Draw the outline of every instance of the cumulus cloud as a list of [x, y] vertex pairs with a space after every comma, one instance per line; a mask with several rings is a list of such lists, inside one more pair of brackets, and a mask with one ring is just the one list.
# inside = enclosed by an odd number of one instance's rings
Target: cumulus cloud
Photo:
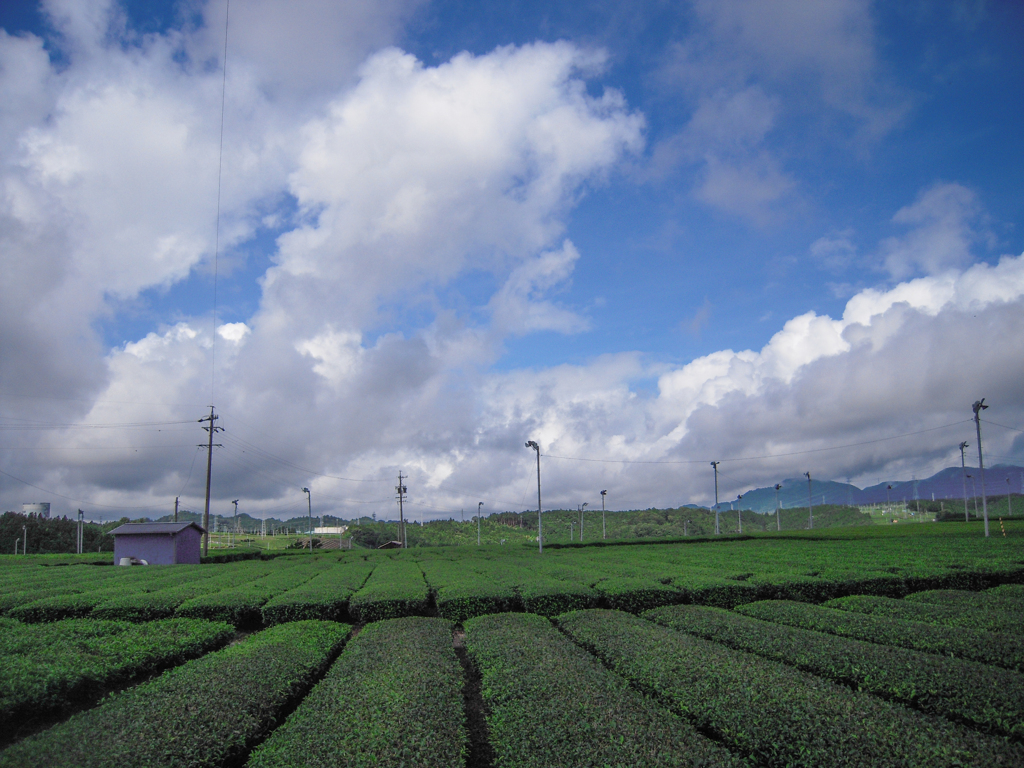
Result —
[[[547, 368], [509, 371], [493, 365], [505, 339], [545, 330], [572, 335], [590, 328], [586, 315], [557, 299], [586, 253], [565, 236], [572, 206], [644, 148], [644, 120], [617, 91], [594, 86], [605, 65], [603, 54], [565, 42], [510, 46], [429, 66], [387, 43], [413, 4], [327, 4], [317, 21], [268, 0], [240, 9], [228, 89], [222, 246], [235, 253], [270, 228], [277, 239], [254, 312], [213, 327], [203, 302], [113, 348], [105, 348], [94, 326], [149, 289], [179, 289], [209, 265], [213, 244], [220, 87], [216, 18], [224, 6], [203, 6], [203, 24], [142, 37], [129, 30], [113, 4], [53, 2], [46, 4], [68, 63], [54, 68], [38, 38], [0, 35], [0, 93], [11, 107], [0, 115], [0, 237], [5, 279], [0, 282], [0, 392], [4, 431], [4, 471], [68, 497], [70, 503], [167, 509], [176, 494], [195, 507], [202, 495], [199, 418], [214, 401], [224, 427], [215, 458], [214, 503], [241, 496], [250, 511], [288, 515], [306, 485], [324, 512], [391, 514], [393, 475], [410, 472], [414, 515], [446, 516], [468, 497], [493, 509], [529, 507], [534, 477], [525, 438], [543, 444], [548, 506], [574, 504], [606, 486], [620, 508], [708, 499], [707, 460], [723, 460], [723, 488], [773, 481], [811, 465], [784, 454], [950, 423], [981, 394], [1019, 419], [1024, 257], [971, 266], [971, 245], [985, 233], [978, 199], [957, 184], [932, 187], [893, 218], [906, 231], [875, 249], [898, 285], [854, 294], [839, 319], [809, 312], [788, 320], [762, 349], [721, 350], [678, 365], [628, 352]], [[710, 30], [763, 58], [799, 33], [799, 44], [769, 67], [775, 82], [749, 83], [742, 56], [694, 92], [693, 119], [653, 154], [695, 168], [692, 195], [714, 207], [756, 220], [793, 193], [795, 183], [767, 144], [787, 104], [773, 83], [819, 65], [851, 72], [846, 86], [825, 97], [854, 115], [859, 86], [874, 70], [870, 31], [854, 2], [767, 18], [767, 40], [747, 41], [762, 4], [697, 6]], [[815, 473], [859, 476], [901, 466], [890, 451], [872, 445], [813, 455]], [[942, 461], [956, 441], [940, 429], [902, 445], [917, 468]], [[811, 246], [820, 259], [853, 257], [852, 233], [837, 232]], [[314, 49], [327, 51], [324, 77], [303, 84]], [[281, 25], [284, 43], [272, 51], [258, 45], [266, 24]], [[22, 485], [4, 485], [0, 497], [7, 506], [21, 502]], [[693, 66], [720, 63], [698, 50]]]

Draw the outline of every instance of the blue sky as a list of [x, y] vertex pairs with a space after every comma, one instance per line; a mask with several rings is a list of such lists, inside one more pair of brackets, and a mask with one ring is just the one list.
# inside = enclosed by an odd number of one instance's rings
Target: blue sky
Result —
[[[296, 488], [312, 482], [336, 514], [391, 501], [378, 490], [399, 468], [410, 473], [424, 520], [484, 497], [495, 510], [521, 506], [530, 482], [523, 440], [538, 438], [552, 458], [550, 504], [570, 506], [613, 484], [617, 509], [708, 501], [707, 460], [721, 459], [730, 492], [814, 472], [865, 484], [928, 474], [958, 459], [972, 400], [989, 397], [994, 461], [1024, 461], [1022, 370], [1023, 233], [1024, 8], [1013, 2], [907, 3], [834, 2], [470, 3], [410, 1], [290, 4], [275, 0], [232, 4], [228, 30], [216, 334], [212, 335], [213, 266], [225, 5], [208, 3], [48, 0], [0, 7], [0, 82], [5, 281], [0, 409], [0, 502], [10, 509], [41, 494], [103, 512], [165, 505], [179, 493], [196, 503], [191, 426], [211, 400], [246, 444], [226, 445], [214, 492], [221, 501], [242, 495], [255, 512], [287, 507]], [[191, 436], [169, 444], [165, 427], [119, 427], [152, 420]]]

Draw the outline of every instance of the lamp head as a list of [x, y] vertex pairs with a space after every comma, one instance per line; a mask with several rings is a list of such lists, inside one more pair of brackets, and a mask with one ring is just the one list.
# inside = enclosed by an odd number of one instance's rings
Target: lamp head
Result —
[[600, 495], [605, 496], [607, 495], [608, 491], [606, 490], [602, 490], [601, 492], [600, 490]]
[[529, 448], [533, 448], [535, 450], [539, 452], [539, 444], [535, 441], [531, 440], [526, 442], [525, 446]]
[[310, 490], [308, 488], [304, 487], [303, 486], [302, 491], [305, 493], [309, 494], [310, 492]]
[[782, 486], [781, 484], [776, 484], [775, 486], [775, 490], [780, 490]]
[[972, 409], [976, 416], [980, 411], [988, 408], [984, 403], [984, 398], [980, 399], [982, 400], [977, 401], [972, 405]]

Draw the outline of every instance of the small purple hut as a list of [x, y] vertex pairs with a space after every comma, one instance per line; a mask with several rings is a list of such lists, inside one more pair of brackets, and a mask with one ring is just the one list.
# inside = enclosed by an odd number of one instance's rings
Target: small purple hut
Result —
[[204, 529], [193, 521], [181, 523], [130, 523], [121, 525], [110, 532], [114, 537], [114, 564], [120, 564], [124, 558], [130, 563], [134, 561], [144, 561], [148, 564], [200, 564], [201, 541]]

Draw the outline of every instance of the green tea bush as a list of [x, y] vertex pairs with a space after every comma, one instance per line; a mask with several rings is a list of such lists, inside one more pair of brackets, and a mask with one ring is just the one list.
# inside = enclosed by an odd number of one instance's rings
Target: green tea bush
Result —
[[760, 765], [817, 768], [829, 766], [884, 768], [891, 766], [976, 766], [1017, 765], [1024, 761], [1024, 748], [1001, 737], [983, 735], [942, 718], [932, 717], [822, 679], [780, 663], [668, 629], [627, 613], [600, 610], [575, 612], [559, 617], [557, 622], [573, 640], [598, 655], [612, 669], [641, 688], [655, 694], [702, 729], [738, 751], [749, 753]]
[[254, 751], [247, 764], [251, 768], [288, 768], [299, 765], [362, 767], [417, 766], [463, 768], [467, 738], [463, 721], [462, 670], [452, 645], [452, 623], [436, 618], [409, 617], [368, 624], [348, 645], [329, 671], [282, 726]]
[[227, 621], [240, 628], [259, 626], [262, 621], [261, 607], [273, 597], [296, 587], [312, 579], [322, 567], [318, 563], [296, 566], [292, 564], [281, 563], [279, 567], [265, 576], [245, 585], [198, 596], [185, 601], [175, 611], [175, 615], [212, 620]]
[[523, 574], [519, 580], [518, 589], [524, 608], [528, 612], [544, 616], [554, 616], [569, 610], [589, 608], [596, 606], [600, 597], [598, 593], [586, 585], [539, 575]]
[[596, 588], [601, 594], [604, 604], [613, 609], [637, 613], [660, 606], [681, 603], [685, 598], [685, 593], [653, 580], [633, 577], [613, 577], [597, 582]]
[[434, 594], [438, 615], [455, 622], [461, 622], [471, 617], [493, 613], [521, 610], [522, 606], [520, 598], [512, 587], [498, 582], [477, 570], [469, 569], [462, 563], [438, 559], [427, 559], [420, 563], [427, 581]]
[[870, 643], [767, 622], [719, 609], [700, 606], [675, 606], [646, 612], [643, 617], [667, 627], [784, 663], [826, 678], [940, 715], [985, 731], [1024, 737], [1024, 677], [1014, 672], [978, 663]]
[[860, 640], [883, 645], [901, 647], [924, 652], [965, 659], [1024, 672], [1024, 638], [1005, 634], [980, 631], [961, 627], [956, 628], [841, 610], [789, 601], [762, 601], [739, 606], [735, 610], [747, 616], [776, 623]]
[[908, 595], [904, 599], [911, 602], [978, 610], [1014, 611], [1021, 612], [1024, 608], [1024, 597], [1017, 597], [1008, 592], [994, 593], [990, 590], [980, 592], [961, 590], [926, 590]]
[[0, 767], [46, 766], [50, 768], [105, 768], [122, 765], [147, 766], [220, 766], [237, 762], [276, 725], [283, 712], [307, 691], [343, 644], [351, 627], [341, 624], [310, 621], [281, 625], [250, 636], [244, 641], [165, 672], [160, 677], [107, 698], [102, 704], [0, 752]]
[[50, 596], [23, 604], [8, 611], [7, 615], [18, 620], [33, 623], [88, 616], [97, 605], [126, 594], [147, 593], [180, 583], [193, 575], [196, 571], [187, 566], [155, 566], [118, 569], [109, 569], [109, 574], [99, 579], [90, 579], [82, 582], [80, 590]]
[[235, 634], [228, 624], [182, 619], [172, 619], [143, 625], [87, 619], [70, 619], [46, 624], [24, 625], [9, 620], [0, 624], [0, 732], [10, 734], [21, 722], [58, 710], [95, 699], [108, 689], [142, 675], [198, 657], [227, 643]]
[[691, 725], [633, 689], [623, 679], [607, 670], [598, 660], [569, 641], [543, 617], [518, 613], [482, 616], [465, 622], [465, 644], [470, 657], [480, 672], [491, 742], [496, 754], [496, 764], [508, 768], [548, 768], [552, 766], [643, 766], [651, 768], [666, 766], [739, 766], [748, 764], [698, 733]]
[[374, 566], [361, 561], [357, 563], [335, 565], [312, 579], [269, 600], [261, 609], [264, 624], [271, 625], [292, 621], [312, 619], [339, 621], [347, 617], [349, 599], [363, 584]]
[[824, 605], [830, 608], [953, 627], [961, 627], [992, 632], [1001, 632], [1019, 635], [1024, 634], [1024, 615], [1007, 611], [984, 609], [973, 609], [862, 595], [857, 595], [828, 601]]
[[427, 614], [429, 607], [428, 587], [419, 566], [411, 560], [396, 557], [379, 563], [370, 575], [365, 584], [349, 601], [349, 613], [356, 622], [371, 622], [383, 619]]

